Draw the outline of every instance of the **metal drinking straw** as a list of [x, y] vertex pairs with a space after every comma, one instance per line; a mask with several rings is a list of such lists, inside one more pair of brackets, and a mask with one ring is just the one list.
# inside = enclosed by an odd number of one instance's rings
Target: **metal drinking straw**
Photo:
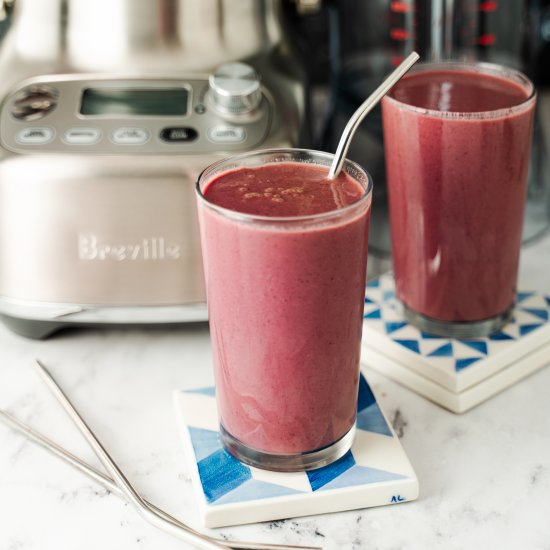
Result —
[[89, 427], [49, 372], [39, 361], [35, 360], [34, 365], [50, 390], [58, 400], [92, 448], [106, 469], [112, 477], [107, 476], [82, 460], [4, 411], [0, 411], [0, 420], [22, 433], [31, 440], [51, 452], [104, 486], [118, 496], [124, 498], [133, 504], [144, 519], [155, 526], [164, 530], [201, 549], [225, 549], [230, 548], [248, 550], [285, 550], [298, 549], [321, 550], [317, 547], [311, 547], [219, 540], [209, 536], [201, 534], [144, 499], [135, 489]]
[[405, 74], [418, 60], [420, 56], [415, 52], [411, 52], [380, 85], [360, 106], [354, 113], [347, 124], [340, 139], [329, 173], [327, 178], [332, 179], [338, 176], [342, 168], [352, 139], [359, 125], [365, 117], [374, 107]]

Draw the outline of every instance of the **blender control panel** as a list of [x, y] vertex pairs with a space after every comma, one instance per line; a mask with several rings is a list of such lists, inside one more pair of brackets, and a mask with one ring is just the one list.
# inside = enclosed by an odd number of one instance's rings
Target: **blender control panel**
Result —
[[207, 79], [149, 79], [75, 78], [65, 75], [36, 78], [23, 84], [4, 100], [0, 115], [1, 140], [3, 148], [19, 153], [75, 152], [97, 154], [203, 154], [218, 151], [243, 151], [259, 146], [268, 135], [274, 105], [267, 91], [260, 88], [259, 80], [250, 66], [238, 63], [225, 66]]

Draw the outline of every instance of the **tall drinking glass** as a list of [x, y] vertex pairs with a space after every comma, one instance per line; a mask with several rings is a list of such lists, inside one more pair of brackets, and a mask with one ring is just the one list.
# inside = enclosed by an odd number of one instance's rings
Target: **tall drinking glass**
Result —
[[514, 306], [536, 94], [532, 83], [520, 72], [493, 64], [448, 62], [420, 65], [402, 80], [383, 101], [383, 121], [396, 294], [403, 304], [406, 318], [420, 329], [442, 336], [463, 338], [484, 336], [499, 329], [509, 319]]
[[[358, 389], [360, 349], [372, 184], [367, 173], [355, 163], [346, 162], [337, 186], [326, 179], [333, 156], [326, 153], [294, 149], [278, 149], [243, 154], [211, 165], [200, 176], [197, 183], [198, 209], [205, 271], [217, 401], [222, 442], [228, 451], [244, 462], [258, 467], [283, 471], [296, 471], [315, 468], [332, 462], [347, 452], [353, 441]], [[332, 205], [320, 213], [317, 208], [327, 197]]]

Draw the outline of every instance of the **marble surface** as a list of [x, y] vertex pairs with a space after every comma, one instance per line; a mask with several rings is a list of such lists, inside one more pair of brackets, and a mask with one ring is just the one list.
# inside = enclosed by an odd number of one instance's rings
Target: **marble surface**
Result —
[[[549, 550], [550, 542], [550, 368], [546, 368], [462, 416], [456, 416], [368, 369], [366, 374], [416, 470], [420, 483], [420, 499], [406, 504], [216, 530], [211, 532], [223, 537], [295, 544], [315, 544], [328, 549], [463, 549], [484, 548]], [[49, 367], [138, 489], [151, 501], [195, 526], [200, 526], [172, 407], [172, 389], [212, 383], [208, 331], [201, 325], [176, 329], [70, 331], [43, 342], [25, 340], [0, 326], [0, 407], [35, 427], [94, 465], [99, 463], [31, 367], [32, 358], [39, 357]], [[132, 507], [0, 423], [0, 550], [94, 550], [98, 548], [122, 550], [164, 550], [192, 548], [143, 522]], [[550, 293], [550, 236], [523, 250], [521, 273], [522, 286]]]

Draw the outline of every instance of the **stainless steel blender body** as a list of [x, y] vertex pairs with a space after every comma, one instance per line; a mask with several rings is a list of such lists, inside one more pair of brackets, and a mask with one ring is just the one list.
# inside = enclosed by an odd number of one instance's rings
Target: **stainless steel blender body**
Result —
[[[299, 66], [288, 53], [275, 0], [210, 0], [16, 0], [10, 26], [0, 49], [0, 226], [0, 314], [12, 329], [28, 336], [43, 337], [61, 326], [104, 323], [149, 324], [206, 320], [205, 296], [195, 210], [194, 181], [200, 171], [214, 160], [253, 148], [295, 146], [300, 140], [305, 114], [304, 88]], [[245, 72], [255, 83], [251, 97], [242, 85]]]

